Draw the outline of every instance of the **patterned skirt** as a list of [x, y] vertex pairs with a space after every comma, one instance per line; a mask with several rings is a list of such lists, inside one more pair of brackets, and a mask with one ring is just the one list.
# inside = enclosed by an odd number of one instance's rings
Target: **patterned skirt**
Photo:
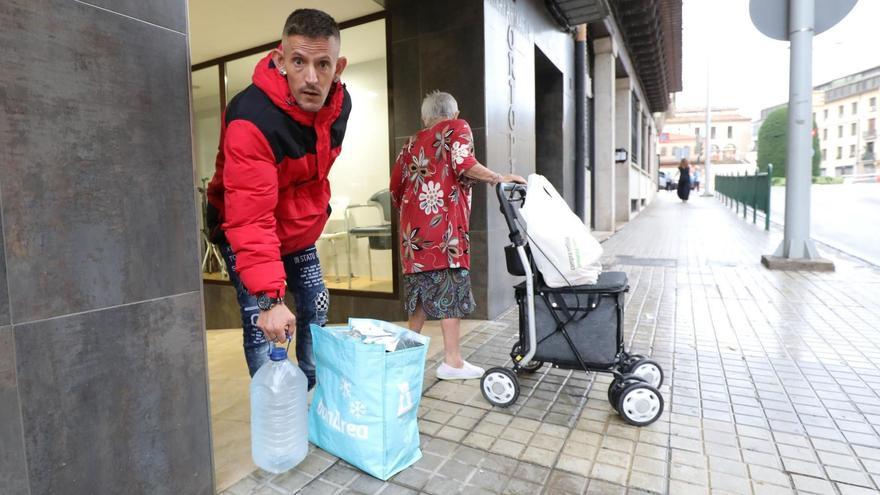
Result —
[[432, 320], [452, 318], [462, 318], [472, 313], [475, 308], [475, 303], [471, 289], [471, 283], [468, 269], [459, 268], [430, 271], [404, 275], [405, 291], [405, 308], [408, 314], [412, 315], [416, 310], [420, 301], [428, 318]]

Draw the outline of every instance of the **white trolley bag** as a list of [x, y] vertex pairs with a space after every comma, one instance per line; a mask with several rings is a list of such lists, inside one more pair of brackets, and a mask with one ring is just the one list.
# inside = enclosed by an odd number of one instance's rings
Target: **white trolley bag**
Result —
[[528, 194], [524, 205], [520, 210], [520, 214], [527, 225], [528, 240], [532, 246], [531, 251], [538, 269], [543, 276], [546, 285], [553, 288], [595, 284], [601, 271], [599, 260], [603, 252], [601, 245], [592, 235], [589, 229], [571, 210], [556, 190], [544, 176], [532, 173], [528, 178]]

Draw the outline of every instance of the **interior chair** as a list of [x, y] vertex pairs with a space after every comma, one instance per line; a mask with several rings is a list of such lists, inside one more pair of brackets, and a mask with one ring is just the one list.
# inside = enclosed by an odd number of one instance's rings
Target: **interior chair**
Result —
[[[392, 213], [390, 189], [383, 189], [372, 195], [366, 203], [349, 205], [345, 210], [345, 218], [349, 237], [357, 240], [364, 237], [368, 239], [368, 255], [369, 277], [373, 281], [372, 258], [371, 254], [372, 250], [390, 250], [392, 245], [391, 217]], [[366, 225], [359, 225], [355, 213], [359, 209], [372, 209], [376, 211], [381, 219], [380, 223], [374, 223]], [[351, 280], [354, 276], [351, 261], [351, 248], [348, 252], [350, 273], [349, 288], [351, 288]]]

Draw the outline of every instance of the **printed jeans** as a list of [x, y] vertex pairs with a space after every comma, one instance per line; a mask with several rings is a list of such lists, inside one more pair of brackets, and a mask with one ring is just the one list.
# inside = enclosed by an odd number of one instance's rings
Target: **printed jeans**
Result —
[[[283, 256], [282, 260], [285, 270], [288, 284], [287, 291], [295, 300], [296, 327], [295, 344], [297, 361], [308, 380], [309, 390], [315, 385], [315, 365], [309, 324], [322, 326], [326, 323], [329, 306], [329, 295], [324, 283], [316, 248], [312, 246], [301, 251]], [[221, 246], [221, 252], [226, 262], [230, 278], [235, 288], [242, 318], [244, 352], [251, 377], [267, 361], [270, 344], [256, 325], [259, 314], [256, 297], [246, 290], [235, 269], [235, 254], [229, 244]]]

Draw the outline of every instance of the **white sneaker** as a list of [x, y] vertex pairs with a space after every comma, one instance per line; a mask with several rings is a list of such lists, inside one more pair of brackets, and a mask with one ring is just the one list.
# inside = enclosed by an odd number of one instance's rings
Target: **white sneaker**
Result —
[[436, 372], [437, 378], [443, 380], [461, 380], [481, 378], [484, 373], [484, 369], [464, 361], [462, 368], [456, 368], [449, 365], [445, 362], [441, 363]]

